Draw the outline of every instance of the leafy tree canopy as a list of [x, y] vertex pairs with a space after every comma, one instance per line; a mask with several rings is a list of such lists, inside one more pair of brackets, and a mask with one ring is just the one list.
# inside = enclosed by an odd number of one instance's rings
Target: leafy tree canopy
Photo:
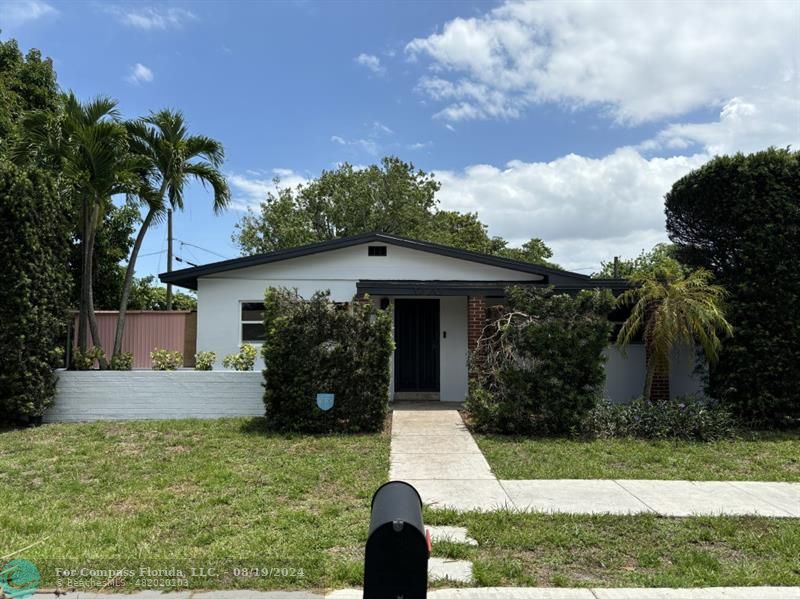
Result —
[[58, 89], [51, 59], [42, 59], [41, 54], [38, 50], [32, 49], [24, 57], [14, 39], [4, 42], [0, 41], [0, 107], [0, 152], [6, 152], [9, 141], [23, 115], [31, 111], [38, 110], [54, 112], [58, 109], [59, 104]]
[[[131, 310], [148, 310], [163, 311], [167, 310], [166, 288], [155, 283], [155, 279], [152, 275], [134, 279], [129, 298], [129, 304], [128, 308]], [[194, 296], [180, 292], [173, 292], [173, 310], [196, 310], [197, 302]]]
[[735, 330], [735, 336], [724, 341], [718, 364], [710, 372], [710, 392], [755, 424], [800, 424], [800, 395], [796, 389], [800, 376], [800, 206], [800, 152], [771, 148], [754, 154], [717, 157], [676, 182], [666, 197], [667, 229], [681, 262], [710, 270], [728, 293], [728, 318]]
[[660, 243], [655, 245], [650, 251], [642, 251], [637, 257], [630, 259], [619, 259], [616, 265], [616, 274], [614, 261], [602, 261], [600, 271], [592, 274], [593, 278], [603, 279], [616, 278], [630, 278], [635, 275], [652, 272], [660, 265], [667, 261], [676, 259], [675, 245], [664, 243]]
[[380, 164], [358, 169], [346, 163], [331, 171], [323, 171], [319, 178], [293, 189], [285, 188], [270, 192], [257, 213], [252, 211], [237, 224], [233, 239], [245, 256], [375, 231], [553, 266], [546, 261], [553, 254], [541, 239], [532, 239], [520, 248], [510, 248], [503, 238], [489, 237], [486, 225], [480, 221], [477, 214], [440, 210], [436, 194], [441, 186], [433, 176], [395, 157], [385, 157]]

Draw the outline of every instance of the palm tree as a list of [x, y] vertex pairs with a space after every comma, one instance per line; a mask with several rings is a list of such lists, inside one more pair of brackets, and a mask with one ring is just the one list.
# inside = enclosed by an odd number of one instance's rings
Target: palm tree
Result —
[[128, 140], [132, 152], [143, 159], [147, 163], [140, 173], [142, 183], [138, 196], [147, 208], [147, 213], [136, 237], [126, 271], [115, 335], [113, 354], [121, 352], [128, 300], [135, 271], [135, 265], [144, 237], [151, 224], [162, 218], [168, 205], [174, 209], [183, 209], [184, 188], [189, 179], [193, 179], [211, 187], [213, 194], [213, 208], [216, 214], [226, 207], [230, 199], [230, 192], [225, 178], [220, 170], [224, 157], [224, 151], [221, 143], [209, 137], [198, 135], [189, 135], [183, 115], [180, 111], [164, 109], [147, 117], [127, 123]]
[[641, 331], [645, 340], [647, 369], [643, 396], [649, 400], [653, 394], [653, 381], [657, 375], [668, 381], [671, 350], [678, 345], [699, 343], [709, 364], [716, 362], [721, 345], [719, 333], [730, 337], [733, 329], [724, 316], [723, 303], [726, 293], [722, 286], [711, 284], [712, 274], [704, 269], [688, 271], [672, 258], [665, 258], [653, 267], [629, 277], [633, 287], [622, 294], [618, 299], [618, 305], [633, 306], [617, 337], [618, 347], [625, 348]]
[[[78, 346], [84, 353], [87, 348], [87, 328], [90, 329], [94, 345], [101, 348], [95, 315], [93, 294], [94, 248], [97, 229], [113, 195], [130, 192], [135, 183], [134, 174], [141, 161], [127, 152], [126, 129], [120, 120], [116, 101], [102, 95], [83, 104], [71, 92], [63, 96], [62, 111], [54, 122], [46, 113], [33, 113], [24, 121], [21, 139], [14, 153], [18, 157], [35, 155], [59, 167], [59, 188], [76, 197], [79, 205], [79, 229], [81, 248], [81, 287], [79, 307]], [[99, 358], [101, 369], [106, 367], [105, 358]]]

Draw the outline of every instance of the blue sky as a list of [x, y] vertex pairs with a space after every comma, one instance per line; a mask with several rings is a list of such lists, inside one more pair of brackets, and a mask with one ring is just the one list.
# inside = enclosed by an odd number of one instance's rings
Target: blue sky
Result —
[[[165, 106], [183, 109], [192, 129], [222, 140], [236, 205], [222, 217], [213, 217], [205, 190], [192, 187], [185, 212], [175, 215], [175, 238], [215, 252], [176, 244], [176, 254], [199, 264], [239, 254], [229, 238], [244, 209], [257, 204], [279, 175], [284, 184], [298, 184], [343, 161], [364, 166], [392, 153], [434, 172], [444, 185], [439, 199], [446, 208], [477, 211], [492, 233], [519, 242], [536, 235], [554, 248], [556, 262], [587, 273], [614, 254], [628, 256], [665, 239], [662, 198], [672, 182], [716, 154], [798, 144], [800, 137], [799, 49], [800, 2], [677, 3], [579, 2], [261, 2], [129, 3], [26, 0], [0, 3], [0, 36], [17, 38], [23, 50], [34, 47], [53, 58], [61, 85], [85, 98], [102, 93], [118, 99], [125, 116], [134, 117]], [[146, 239], [138, 275], [164, 271], [165, 229], [154, 228]]]

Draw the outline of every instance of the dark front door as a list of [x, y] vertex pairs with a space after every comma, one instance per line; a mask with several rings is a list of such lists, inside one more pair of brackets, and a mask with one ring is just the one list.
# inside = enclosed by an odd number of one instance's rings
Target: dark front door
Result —
[[439, 392], [439, 299], [395, 299], [395, 392]]

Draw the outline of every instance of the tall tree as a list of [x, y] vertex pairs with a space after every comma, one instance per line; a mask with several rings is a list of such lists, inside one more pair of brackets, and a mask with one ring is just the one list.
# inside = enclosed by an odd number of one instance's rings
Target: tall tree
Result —
[[650, 270], [654, 268], [665, 259], [676, 257], [675, 245], [664, 243], [658, 243], [650, 251], [642, 251], [637, 257], [630, 259], [621, 259], [616, 262], [612, 261], [602, 261], [600, 271], [592, 274], [593, 278], [603, 279], [618, 278], [628, 278], [637, 273]]
[[[168, 310], [166, 292], [166, 288], [155, 283], [155, 278], [151, 275], [140, 278], [135, 278], [130, 292], [128, 304], [128, 309], [133, 310], [164, 311]], [[173, 308], [179, 310], [196, 310], [197, 306], [197, 301], [195, 297], [191, 295], [179, 292], [174, 294], [173, 301]]]
[[134, 243], [128, 263], [121, 296], [113, 349], [114, 355], [121, 352], [128, 302], [135, 271], [135, 266], [143, 240], [151, 224], [163, 215], [167, 206], [182, 211], [184, 204], [184, 188], [190, 179], [211, 187], [213, 194], [212, 206], [215, 213], [222, 211], [229, 203], [230, 193], [227, 182], [220, 169], [224, 159], [224, 151], [221, 143], [209, 137], [201, 135], [190, 135], [182, 112], [165, 109], [127, 124], [128, 139], [132, 153], [142, 159], [141, 168], [139, 173], [141, 184], [137, 193], [147, 211]]
[[[126, 268], [121, 263], [126, 260], [132, 247], [137, 226], [141, 221], [138, 205], [128, 201], [121, 205], [109, 205], [98, 228], [95, 240], [94, 260], [93, 292], [95, 308], [99, 310], [116, 310], [120, 300]], [[74, 283], [71, 303], [73, 307], [78, 307], [81, 272], [81, 258], [80, 245], [74, 242], [71, 247], [69, 266]], [[75, 241], [81, 239], [76, 216], [73, 224]], [[78, 211], [72, 210], [75, 215]]]
[[[87, 328], [91, 330], [94, 346], [101, 347], [94, 310], [93, 286], [95, 241], [98, 229], [114, 195], [129, 193], [136, 188], [135, 172], [139, 161], [128, 152], [125, 127], [120, 121], [116, 101], [101, 96], [85, 103], [80, 102], [73, 93], [63, 95], [63, 107], [56, 119], [43, 110], [32, 113], [23, 120], [21, 143], [16, 149], [15, 156], [34, 156], [49, 164], [57, 165], [59, 172], [59, 186], [70, 191], [77, 199], [79, 207], [79, 228], [81, 251], [81, 288], [79, 310], [78, 345], [81, 351], [87, 350]], [[101, 357], [100, 366], [105, 369], [107, 363]]]
[[438, 243], [475, 251], [545, 264], [552, 253], [540, 239], [533, 239], [520, 248], [509, 248], [506, 241], [497, 237], [490, 238], [486, 227], [475, 214], [440, 209], [436, 194], [441, 186], [433, 176], [396, 157], [384, 157], [380, 164], [361, 169], [345, 163], [333, 171], [323, 171], [319, 178], [293, 189], [281, 188], [269, 193], [257, 212], [250, 212], [237, 224], [233, 239], [245, 255], [261, 253], [375, 231]]
[[559, 268], [558, 265], [549, 261], [553, 254], [552, 250], [539, 238], [533, 238], [522, 244], [521, 248], [507, 247], [506, 241], [502, 241], [502, 247], [495, 251], [498, 255], [516, 260], [525, 261], [542, 265], [553, 268]]
[[629, 278], [633, 286], [617, 299], [620, 306], [632, 306], [630, 314], [618, 334], [617, 343], [623, 349], [642, 332], [646, 349], [646, 375], [643, 393], [646, 400], [652, 398], [656, 376], [666, 388], [660, 389], [662, 398], [669, 398], [668, 384], [671, 352], [675, 346], [683, 344], [692, 346], [696, 341], [700, 344], [709, 363], [716, 362], [721, 345], [719, 333], [730, 336], [733, 329], [725, 318], [722, 305], [725, 292], [721, 286], [711, 284], [712, 274], [704, 269], [688, 271], [673, 259], [664, 259], [652, 268], [635, 273]]
[[719, 361], [710, 371], [709, 391], [745, 419], [759, 425], [800, 425], [800, 396], [796, 387], [800, 376], [800, 207], [800, 152], [772, 148], [755, 154], [717, 157], [676, 182], [666, 197], [667, 230], [682, 262], [710, 270], [729, 293], [728, 314], [737, 335], [724, 341]]

